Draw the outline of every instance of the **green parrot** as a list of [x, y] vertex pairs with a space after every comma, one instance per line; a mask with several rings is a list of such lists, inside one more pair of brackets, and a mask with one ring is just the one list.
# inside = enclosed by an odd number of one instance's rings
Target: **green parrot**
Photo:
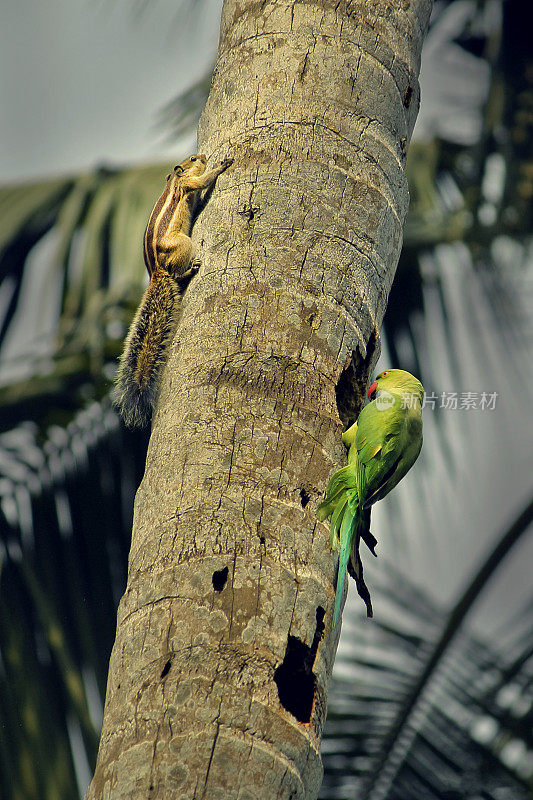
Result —
[[421, 382], [405, 370], [389, 369], [379, 374], [368, 390], [369, 403], [363, 408], [356, 422], [343, 433], [342, 440], [349, 448], [347, 465], [336, 471], [328, 483], [325, 500], [318, 507], [317, 514], [319, 521], [331, 517], [331, 546], [333, 550], [340, 548], [335, 607], [333, 621], [335, 628], [339, 615], [346, 569], [355, 580], [358, 592], [365, 602], [368, 618], [373, 616], [370, 595], [363, 578], [363, 569], [359, 551], [359, 543], [362, 538], [374, 556], [377, 541], [370, 531], [370, 516], [371, 506], [390, 492], [413, 466], [422, 448], [422, 403], [424, 391]]

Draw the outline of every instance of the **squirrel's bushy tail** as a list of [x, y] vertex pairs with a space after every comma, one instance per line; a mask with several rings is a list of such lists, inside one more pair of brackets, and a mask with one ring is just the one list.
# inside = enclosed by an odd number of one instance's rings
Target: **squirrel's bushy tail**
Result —
[[176, 282], [169, 273], [158, 269], [153, 272], [147, 289], [127, 335], [116, 378], [113, 401], [128, 428], [143, 427], [149, 423], [157, 397], [162, 368], [166, 360], [168, 345], [175, 328], [177, 320], [179, 289]]

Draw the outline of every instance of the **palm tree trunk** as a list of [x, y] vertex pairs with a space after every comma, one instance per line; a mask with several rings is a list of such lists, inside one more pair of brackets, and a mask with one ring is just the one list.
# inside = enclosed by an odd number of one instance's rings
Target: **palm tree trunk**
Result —
[[200, 148], [213, 163], [231, 155], [236, 162], [220, 180], [195, 229], [204, 264], [187, 291], [154, 422], [144, 478], [137, 494], [127, 589], [119, 607], [117, 635], [111, 659], [104, 722], [96, 771], [88, 799], [316, 798], [322, 774], [319, 746], [337, 637], [331, 627], [336, 559], [329, 550], [327, 525], [316, 522], [316, 505], [331, 469], [342, 461], [341, 423], [353, 419], [377, 352], [378, 333], [400, 249], [408, 196], [404, 172], [405, 155], [419, 105], [418, 72], [421, 46], [430, 10], [430, 0], [267, 4], [227, 0], [223, 10], [220, 48], [211, 92], [200, 126]]

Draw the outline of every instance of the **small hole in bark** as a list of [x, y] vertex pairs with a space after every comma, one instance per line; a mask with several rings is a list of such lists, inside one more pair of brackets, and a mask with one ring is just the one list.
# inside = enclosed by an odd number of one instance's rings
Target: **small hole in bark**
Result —
[[407, 109], [410, 105], [412, 99], [413, 91], [412, 87], [409, 84], [404, 91], [403, 100], [403, 104]]
[[260, 536], [260, 543], [261, 545], [265, 545], [266, 541], [264, 536]]
[[171, 660], [168, 660], [164, 666], [161, 672], [160, 678], [162, 679], [169, 673], [171, 666]]
[[215, 591], [220, 592], [222, 591], [226, 583], [228, 575], [229, 570], [226, 565], [223, 569], [214, 572], [212, 576], [212, 580], [213, 586]]
[[301, 505], [304, 509], [308, 503], [310, 499], [310, 496], [306, 489], [302, 487], [300, 490]]

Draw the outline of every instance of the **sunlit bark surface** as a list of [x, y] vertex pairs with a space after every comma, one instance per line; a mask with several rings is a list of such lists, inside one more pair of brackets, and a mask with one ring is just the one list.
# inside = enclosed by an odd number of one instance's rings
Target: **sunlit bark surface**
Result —
[[127, 589], [119, 607], [117, 636], [111, 660], [104, 722], [97, 769], [87, 797], [144, 800], [316, 798], [321, 780], [320, 737], [326, 712], [327, 688], [337, 640], [331, 628], [336, 560], [328, 548], [328, 527], [316, 521], [316, 505], [330, 473], [345, 458], [339, 438], [344, 424], [355, 415], [378, 348], [378, 333], [399, 254], [408, 199], [404, 168], [407, 148], [419, 105], [418, 72], [421, 46], [430, 10], [430, 0], [395, 2], [228, 2], [223, 11], [220, 49], [211, 92], [200, 126], [199, 147], [213, 163], [231, 156], [236, 162], [220, 179], [194, 230], [204, 264], [187, 291], [153, 427], [144, 479], [137, 494]]

